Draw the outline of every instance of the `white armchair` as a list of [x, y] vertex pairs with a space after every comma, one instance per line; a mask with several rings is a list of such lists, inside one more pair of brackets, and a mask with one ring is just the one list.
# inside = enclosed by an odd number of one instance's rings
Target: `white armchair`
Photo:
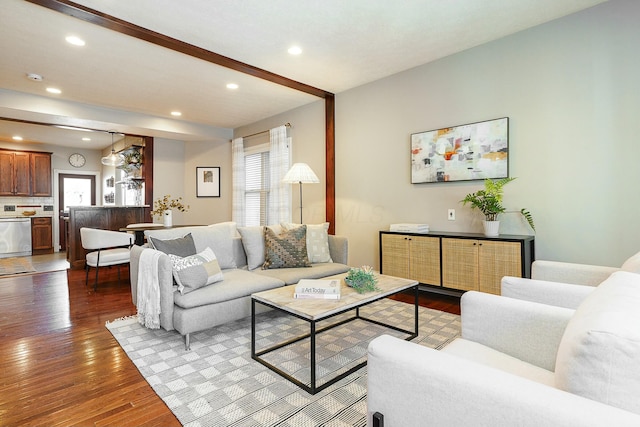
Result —
[[613, 267], [553, 261], [539, 260], [535, 261], [532, 265], [531, 279], [557, 282], [593, 286], [597, 286], [614, 272], [621, 270], [636, 273], [640, 273], [640, 251], [626, 260], [621, 267]]
[[455, 340], [440, 351], [388, 336], [378, 337], [370, 343], [368, 354], [368, 423], [375, 427], [374, 420], [382, 417], [385, 426], [522, 426], [526, 427], [557, 426], [640, 426], [640, 363], [640, 330], [636, 326], [640, 321], [640, 275], [618, 271], [590, 293], [576, 310], [476, 292], [467, 292], [461, 297], [462, 337]]
[[539, 260], [532, 264], [532, 279], [505, 276], [501, 281], [501, 295], [513, 298], [574, 309], [601, 283], [617, 271], [625, 271], [633, 273], [640, 273], [640, 251], [638, 253], [627, 259], [620, 268], [612, 267]]
[[133, 244], [133, 235], [123, 232], [114, 231], [82, 227], [80, 230], [81, 242], [84, 249], [90, 251], [86, 255], [86, 269], [85, 286], [88, 282], [89, 268], [92, 267], [96, 269], [94, 288], [94, 292], [97, 288], [99, 268], [107, 266], [118, 266], [118, 284], [120, 281], [120, 266], [124, 264], [128, 264], [130, 260], [130, 249]]

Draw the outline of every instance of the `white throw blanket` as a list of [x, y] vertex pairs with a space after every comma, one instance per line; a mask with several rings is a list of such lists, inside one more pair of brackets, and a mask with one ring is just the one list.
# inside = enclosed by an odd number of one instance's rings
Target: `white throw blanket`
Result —
[[150, 249], [144, 249], [141, 253], [139, 261], [137, 293], [137, 300], [138, 322], [146, 327], [150, 329], [160, 329], [160, 294], [158, 276], [158, 261], [162, 252]]

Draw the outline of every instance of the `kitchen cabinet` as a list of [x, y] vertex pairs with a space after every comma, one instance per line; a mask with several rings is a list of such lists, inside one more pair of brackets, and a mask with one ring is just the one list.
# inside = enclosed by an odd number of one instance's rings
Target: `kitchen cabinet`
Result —
[[53, 253], [52, 224], [52, 217], [37, 217], [31, 219], [32, 254], [35, 255]]
[[31, 194], [30, 183], [30, 154], [27, 152], [15, 152], [0, 150], [0, 196], [28, 196]]
[[50, 197], [52, 194], [51, 153], [38, 153], [34, 152], [30, 153], [31, 161], [31, 192], [32, 196], [45, 197]]
[[52, 194], [51, 187], [51, 153], [37, 152], [11, 151], [0, 149], [0, 196], [33, 196], [50, 197]]
[[534, 236], [502, 235], [490, 238], [478, 233], [431, 232], [424, 234], [400, 233], [380, 230], [380, 263], [381, 273], [416, 280], [427, 287], [421, 287], [427, 290], [443, 289], [452, 292], [474, 290], [496, 294], [500, 294], [500, 282], [503, 276], [530, 277], [532, 264], [535, 255]]

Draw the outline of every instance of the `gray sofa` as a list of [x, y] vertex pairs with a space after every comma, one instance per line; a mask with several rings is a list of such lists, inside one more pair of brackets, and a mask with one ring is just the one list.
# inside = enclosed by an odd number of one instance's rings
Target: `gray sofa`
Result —
[[[233, 223], [224, 223], [232, 225], [228, 232], [218, 225], [189, 227], [145, 231], [145, 235], [164, 240], [178, 238], [191, 233], [198, 253], [210, 246], [216, 255], [224, 276], [222, 281], [182, 295], [174, 284], [171, 261], [166, 254], [159, 255], [158, 268], [158, 276], [160, 291], [160, 326], [167, 331], [176, 330], [185, 337], [186, 348], [190, 348], [190, 334], [232, 321], [250, 316], [251, 312], [250, 294], [296, 283], [301, 279], [321, 278], [347, 272], [348, 245], [347, 238], [329, 235], [328, 239], [330, 256], [333, 262], [311, 264], [311, 267], [262, 270], [260, 267], [249, 271], [247, 263], [247, 255]], [[133, 246], [131, 251], [130, 270], [132, 297], [135, 305], [137, 297], [138, 271], [140, 256], [145, 247]]]

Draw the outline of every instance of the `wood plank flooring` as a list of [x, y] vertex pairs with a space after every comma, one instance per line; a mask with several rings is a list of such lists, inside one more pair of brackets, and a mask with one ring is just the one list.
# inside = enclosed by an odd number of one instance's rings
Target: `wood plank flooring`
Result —
[[[122, 270], [123, 281], [118, 286], [116, 268], [104, 275], [95, 293], [92, 286], [85, 287], [84, 270], [66, 270], [0, 278], [0, 426], [180, 426], [179, 422], [164, 403], [150, 387], [104, 325], [108, 321], [134, 314], [127, 269]], [[426, 294], [421, 296], [420, 304], [445, 311], [459, 312], [459, 299]]]

